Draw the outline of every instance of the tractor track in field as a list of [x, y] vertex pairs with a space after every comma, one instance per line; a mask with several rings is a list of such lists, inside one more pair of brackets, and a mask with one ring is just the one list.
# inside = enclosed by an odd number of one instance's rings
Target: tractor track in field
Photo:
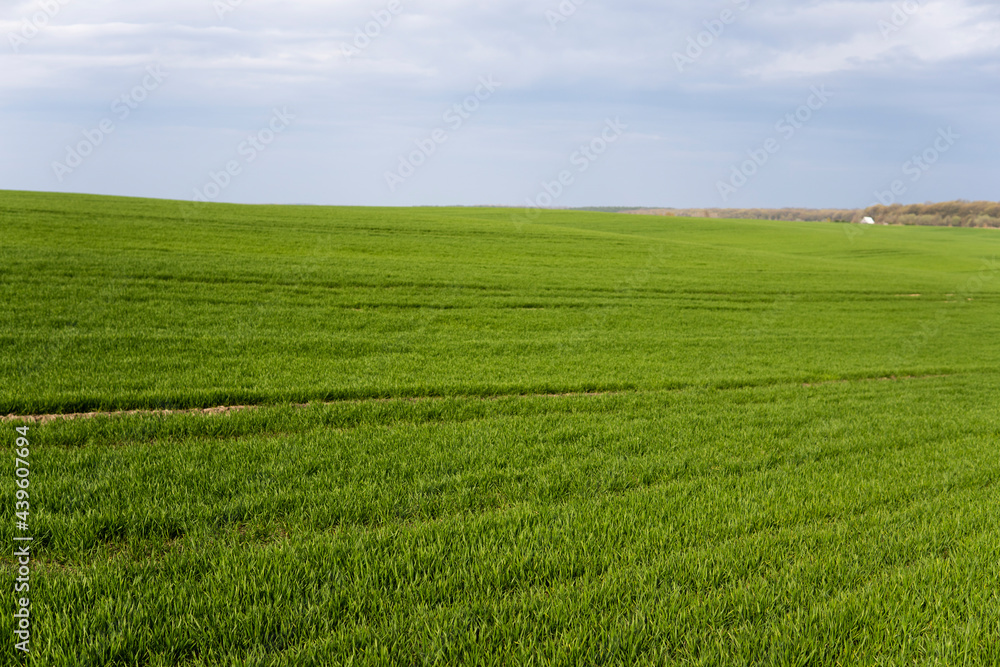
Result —
[[[165, 409], [142, 409], [23, 415], [10, 414], [0, 417], [0, 422], [17, 422], [44, 423], [61, 420], [82, 420], [100, 417], [197, 415], [220, 415], [286, 405], [278, 403], [222, 406], [203, 408]], [[312, 405], [337, 405], [349, 403], [405, 401], [413, 402], [452, 399], [481, 400], [485, 401], [509, 398], [556, 398], [589, 397], [655, 393], [693, 389], [706, 387], [695, 385], [670, 389], [634, 390], [614, 390], [586, 392], [502, 394], [489, 396], [420, 396], [388, 398], [347, 399], [314, 403], [291, 403], [293, 408], [304, 409]], [[937, 374], [916, 376], [886, 376], [829, 380], [801, 383], [794, 382], [782, 383], [766, 383], [759, 385], [740, 385], [732, 387], [715, 387], [719, 389], [739, 389], [758, 386], [763, 387], [785, 384], [810, 388], [832, 385], [868, 382], [892, 382], [950, 378], [956, 374]]]
[[[207, 408], [145, 410], [141, 409], [114, 411], [100, 411], [57, 414], [16, 415], [12, 414], [0, 417], [0, 422], [27, 421], [25, 422], [43, 423], [60, 420], [92, 419], [98, 417], [119, 417], [139, 415], [144, 416], [162, 416], [184, 414], [216, 415], [262, 408], [266, 405], [241, 405], [237, 406], [223, 406]], [[306, 407], [304, 403], [296, 407]]]
[[[264, 403], [266, 404], [223, 406], [204, 408], [162, 409], [138, 409], [114, 411], [97, 411], [76, 413], [21, 415], [10, 414], [5, 416], [0, 416], [0, 422], [24, 422], [43, 423], [60, 420], [92, 419], [100, 417], [151, 416], [187, 415], [217, 415], [290, 405], [286, 403]], [[451, 399], [480, 400], [487, 401], [508, 398], [549, 398], [572, 397], [592, 397], [616, 395], [622, 395], [636, 392], [630, 391], [612, 390], [614, 391], [553, 393], [543, 394], [504, 394], [489, 396], [422, 396], [386, 398], [348, 399], [307, 403], [292, 403], [291, 407], [302, 409], [315, 405], [329, 406], [346, 404], [403, 401], [413, 402]]]
[[938, 374], [936, 375], [908, 376], [889, 376], [851, 379], [841, 379], [803, 383], [802, 387], [817, 387], [838, 384], [845, 384], [857, 382], [874, 382], [897, 381], [925, 380], [928, 379], [940, 379], [949, 377], [953, 377], [957, 374]]

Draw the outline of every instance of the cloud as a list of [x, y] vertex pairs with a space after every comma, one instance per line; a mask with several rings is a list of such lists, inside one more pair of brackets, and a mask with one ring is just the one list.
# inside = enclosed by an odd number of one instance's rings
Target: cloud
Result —
[[[998, 93], [982, 85], [999, 70], [1000, 10], [994, 3], [965, 0], [900, 0], [895, 6], [917, 7], [900, 19], [890, 2], [855, 0], [684, 0], [668, 3], [639, 0], [443, 0], [297, 1], [186, 0], [149, 2], [49, 0], [60, 7], [15, 53], [7, 41], [43, 10], [39, 2], [15, 2], [0, 9], [0, 87], [4, 127], [21, 129], [3, 139], [0, 187], [85, 188], [106, 192], [184, 197], [276, 104], [294, 108], [300, 119], [262, 161], [225, 192], [229, 199], [345, 203], [516, 203], [562, 162], [575, 143], [613, 115], [629, 118], [630, 131], [594, 172], [602, 175], [562, 197], [569, 204], [607, 204], [624, 192], [653, 205], [710, 205], [719, 171], [760, 137], [815, 84], [829, 84], [839, 92], [835, 103], [799, 135], [794, 174], [777, 157], [766, 178], [741, 190], [739, 204], [780, 204], [799, 195], [792, 184], [812, 155], [824, 183], [810, 189], [818, 205], [846, 205], [863, 180], [878, 181], [884, 161], [871, 150], [904, 152], [940, 123], [958, 124], [977, 141], [948, 155], [955, 164], [935, 187], [970, 199], [985, 196], [978, 174], [996, 169], [980, 151], [1000, 139], [991, 119]], [[163, 66], [171, 77], [101, 148], [101, 153], [64, 183], [52, 181], [49, 165], [78, 134], [107, 114], [111, 103], [134, 86], [152, 62]], [[440, 124], [443, 112], [465, 98], [481, 76], [493, 75], [504, 84], [402, 189], [389, 193], [382, 175], [409, 146]], [[681, 72], [676, 62], [695, 42], [703, 45]], [[136, 154], [149, 160], [142, 179], [133, 174]]]
[[813, 76], [869, 69], [917, 68], [942, 62], [996, 54], [1000, 46], [1000, 19], [995, 8], [951, 2], [926, 0], [921, 3], [911, 0], [887, 7], [881, 3], [842, 2], [801, 7], [780, 18], [772, 28], [772, 33], [791, 34], [803, 26], [813, 28], [801, 32], [814, 37], [807, 44], [797, 43], [779, 50], [771, 49], [771, 58], [747, 70], [748, 74], [770, 79], [792, 76]]

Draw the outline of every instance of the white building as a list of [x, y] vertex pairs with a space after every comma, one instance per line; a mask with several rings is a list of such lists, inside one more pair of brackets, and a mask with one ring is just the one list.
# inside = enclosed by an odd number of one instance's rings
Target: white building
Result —
[[861, 220], [861, 224], [865, 224], [872, 225], [876, 224], [873, 218], [871, 217], [865, 217]]

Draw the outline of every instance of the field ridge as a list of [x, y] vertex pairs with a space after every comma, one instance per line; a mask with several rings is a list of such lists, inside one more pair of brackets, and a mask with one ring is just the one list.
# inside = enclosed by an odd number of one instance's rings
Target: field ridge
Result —
[[[797, 384], [796, 381], [778, 381], [755, 384], [721, 384], [716, 386], [688, 385], [668, 388], [596, 391], [541, 393], [503, 393], [484, 395], [463, 394], [445, 395], [404, 396], [396, 398], [375, 397], [367, 398], [351, 398], [329, 401], [318, 401], [303, 403], [290, 403], [291, 407], [303, 409], [317, 405], [326, 406], [348, 404], [458, 400], [498, 400], [508, 398], [547, 398], [646, 395], [706, 388], [722, 390], [758, 388]], [[288, 404], [263, 403], [252, 405], [234, 405], [199, 408], [147, 410], [137, 409], [127, 410], [21, 415], [12, 414], [0, 416], [0, 422], [46, 423], [51, 421], [139, 416], [199, 415], [212, 416], [264, 408], [283, 407]], [[908, 381], [956, 377], [957, 373], [897, 376], [855, 377], [800, 383], [804, 388], [858, 382], [887, 381]]]

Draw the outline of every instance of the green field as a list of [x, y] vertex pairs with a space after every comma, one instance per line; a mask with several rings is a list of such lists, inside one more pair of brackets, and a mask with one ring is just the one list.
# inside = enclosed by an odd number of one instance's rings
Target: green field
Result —
[[[447, 208], [387, 209], [209, 205], [85, 196], [0, 192], [0, 415], [258, 406], [221, 415], [179, 412], [0, 424], [8, 473], [0, 488], [4, 612], [0, 618], [0, 665], [1000, 665], [1000, 232], [993, 230], [683, 219], [550, 210], [526, 221], [518, 210]], [[15, 650], [15, 438], [29, 425], [32, 640], [28, 658]]]

